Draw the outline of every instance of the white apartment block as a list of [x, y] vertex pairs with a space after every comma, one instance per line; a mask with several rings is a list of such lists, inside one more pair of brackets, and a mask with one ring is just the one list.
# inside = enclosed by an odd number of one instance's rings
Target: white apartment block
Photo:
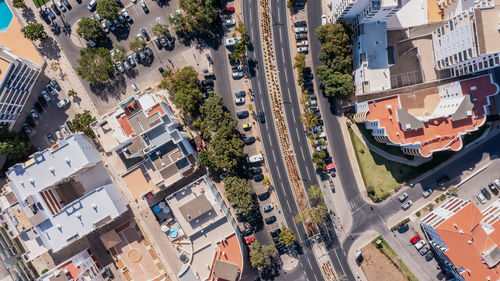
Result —
[[401, 7], [401, 0], [329, 0], [328, 5], [331, 9], [329, 16], [331, 22], [353, 20], [358, 23], [365, 23], [370, 22], [385, 21], [395, 14]]
[[447, 23], [433, 32], [433, 44], [435, 59], [435, 66], [437, 70], [446, 69], [450, 69], [452, 76], [459, 76], [489, 69], [500, 65], [500, 35], [499, 37], [500, 23], [499, 17], [500, 11], [500, 5], [495, 5], [492, 0], [485, 0], [480, 2], [475, 2], [474, 6], [464, 11], [447, 21]]
[[[75, 134], [61, 141], [53, 147], [34, 154], [28, 161], [14, 165], [6, 173], [10, 181], [10, 186], [27, 218], [29, 223], [22, 231], [32, 231], [39, 236], [44, 247], [55, 252], [69, 245], [74, 241], [116, 218], [127, 210], [127, 201], [104, 167], [99, 153], [92, 142], [81, 134]], [[28, 229], [31, 225], [33, 229]]]
[[42, 68], [43, 67], [27, 59], [17, 56], [5, 47], [0, 45], [0, 125], [5, 125], [12, 129], [16, 120], [30, 95], [31, 91], [41, 72]]

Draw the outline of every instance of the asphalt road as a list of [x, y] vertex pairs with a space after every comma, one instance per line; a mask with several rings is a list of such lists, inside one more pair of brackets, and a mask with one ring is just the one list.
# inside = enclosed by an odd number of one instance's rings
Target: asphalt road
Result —
[[[255, 106], [256, 112], [263, 111], [266, 117], [267, 122], [259, 124], [260, 133], [264, 147], [266, 160], [268, 166], [273, 180], [275, 190], [288, 226], [292, 228], [297, 235], [301, 245], [307, 237], [302, 224], [295, 224], [293, 217], [297, 214], [298, 210], [291, 189], [287, 173], [281, 153], [279, 141], [278, 141], [275, 127], [273, 122], [271, 122], [272, 110], [268, 94], [259, 32], [258, 9], [258, 5], [257, 1], [243, 0], [243, 5], [244, 21], [249, 33], [251, 44], [255, 47], [248, 52], [249, 59], [256, 65], [254, 75], [251, 79], [251, 83], [255, 100]], [[321, 271], [310, 248], [304, 246], [304, 254], [299, 256], [299, 264], [294, 272], [301, 272], [294, 280], [303, 276], [305, 280], [322, 280]], [[282, 277], [289, 277], [290, 274]]]

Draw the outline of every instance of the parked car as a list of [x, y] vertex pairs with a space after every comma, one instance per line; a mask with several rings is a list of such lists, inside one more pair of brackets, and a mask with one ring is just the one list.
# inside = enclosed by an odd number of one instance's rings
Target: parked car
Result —
[[294, 31], [296, 32], [294, 33], [307, 33], [307, 28], [305, 27], [295, 27]]
[[491, 195], [490, 194], [487, 190], [486, 188], [482, 188], [481, 191], [481, 192], [487, 200], [490, 200], [491, 199]]
[[93, 11], [95, 9], [97, 2], [97, 0], [91, 0], [87, 6], [87, 7], [89, 11]]
[[225, 46], [228, 47], [233, 46], [241, 40], [241, 37], [229, 37], [231, 38], [226, 38], [224, 42]]
[[263, 111], [260, 111], [259, 114], [259, 120], [261, 123], [265, 123], [265, 116]]
[[303, 41], [298, 41], [297, 43], [297, 47], [307, 47], [308, 45], [308, 41], [306, 40], [301, 40]]
[[253, 230], [250, 228], [246, 228], [242, 230], [241, 233], [242, 236], [247, 236], [253, 233]]
[[27, 134], [31, 133], [32, 131], [30, 127], [27, 123], [24, 123], [22, 127], [23, 127], [23, 131]]
[[235, 104], [238, 105], [243, 105], [245, 102], [245, 98], [238, 98], [236, 99], [235, 100]]
[[293, 6], [297, 8], [303, 7], [305, 6], [305, 2], [299, 1], [295, 1], [294, 3], [293, 1]]
[[307, 22], [304, 20], [300, 20], [302, 21], [295, 21], [294, 24], [295, 27], [305, 27], [307, 26]]
[[270, 233], [272, 237], [278, 237], [281, 231], [282, 230], [278, 228], [273, 230], [270, 232]]
[[105, 22], [106, 21], [101, 21], [101, 26], [103, 30], [105, 33], [109, 33], [110, 31], [107, 26]]
[[226, 26], [231, 26], [235, 25], [235, 20], [231, 18], [232, 19], [228, 19], [224, 20], [224, 23], [222, 23]]
[[40, 103], [39, 102], [35, 102], [34, 105], [35, 108], [37, 112], [41, 114], [42, 112], [43, 114], [43, 109]]
[[419, 252], [422, 256], [426, 255], [429, 251], [429, 248], [427, 247], [423, 247], [423, 248], [419, 250]]
[[127, 70], [131, 69], [131, 66], [127, 59], [123, 62], [123, 64], [124, 66], [126, 70]]
[[104, 20], [102, 18], [96, 10], [93, 14], [94, 15], [96, 20], [100, 21]]
[[50, 102], [51, 99], [47, 92], [44, 90], [42, 90], [42, 96], [45, 100], [46, 102]]
[[254, 242], [255, 242], [255, 238], [252, 236], [253, 237], [246, 238], [245, 241], [246, 244], [249, 245]]
[[150, 48], [148, 47], [150, 46], [146, 46], [145, 49], [146, 52], [148, 56], [152, 57], [153, 55], [153, 54]]
[[65, 125], [61, 125], [61, 130], [65, 136], [69, 136], [70, 134], [70, 133], [66, 127]]
[[448, 176], [444, 176], [440, 178], [437, 182], [438, 186], [442, 187], [443, 186], [450, 180]]
[[266, 213], [270, 212], [274, 209], [274, 205], [273, 204], [269, 204], [263, 207], [263, 211]]
[[235, 96], [238, 98], [245, 97], [246, 93], [245, 91], [239, 91], [235, 93]]
[[408, 197], [408, 194], [405, 192], [399, 196], [398, 199], [400, 202], [404, 202]]
[[486, 199], [482, 193], [478, 193], [476, 196], [476, 197], [479, 201], [481, 204], [485, 204], [486, 203]]
[[304, 47], [298, 47], [297, 50], [298, 53], [308, 53], [308, 47], [306, 46]]
[[115, 27], [110, 20], [107, 20], [105, 21], [108, 27], [111, 31], [115, 31]]
[[303, 33], [296, 33], [295, 36], [296, 40], [302, 40], [307, 39], [307, 34]]
[[62, 12], [66, 12], [66, 7], [59, 1], [57, 4], [59, 8]]
[[56, 16], [54, 15], [50, 9], [51, 8], [46, 7], [45, 10], [45, 11], [49, 17], [53, 20], [56, 19]]
[[63, 140], [64, 139], [62, 135], [59, 130], [56, 130], [55, 133], [58, 140]]
[[122, 14], [129, 23], [133, 23], [133, 21], [128, 12], [124, 7], [121, 11]]
[[48, 139], [50, 143], [55, 143], [55, 141], [51, 133], [48, 133], [47, 135], [47, 139]]
[[262, 193], [257, 196], [260, 201], [263, 201], [268, 199], [270, 195], [269, 192], [266, 192]]
[[435, 254], [431, 251], [425, 256], [425, 260], [427, 261], [431, 261], [433, 259], [434, 255]]
[[263, 174], [258, 174], [253, 176], [253, 180], [256, 182], [259, 182], [263, 180], [264, 178]]
[[51, 4], [52, 11], [53, 9], [55, 13], [57, 15], [61, 15], [61, 13], [57, 7], [56, 4], [52, 3], [54, 4]]
[[433, 189], [427, 189], [423, 191], [422, 196], [425, 198], [429, 197], [432, 193], [433, 191]]
[[69, 130], [72, 131], [72, 122], [69, 120], [65, 122], [66, 125]]
[[150, 41], [150, 37], [144, 28], [143, 27], [140, 31], [143, 36], [146, 40], [146, 41]]
[[265, 223], [268, 224], [274, 224], [272, 223], [276, 222], [277, 218], [276, 220], [276, 216], [272, 216], [265, 218]]
[[494, 182], [494, 183], [499, 190], [500, 188], [500, 180], [499, 179], [495, 179]]
[[403, 210], [405, 210], [409, 209], [412, 205], [413, 204], [412, 200], [409, 200], [401, 206]]
[[36, 119], [37, 118], [39, 118], [39, 115], [33, 107], [30, 111], [32, 117]]
[[122, 63], [121, 62], [117, 62], [119, 63], [116, 63], [117, 69], [118, 67], [119, 72], [123, 73], [125, 70]]
[[251, 129], [252, 125], [251, 123], [246, 123], [242, 125], [243, 129], [243, 130], [247, 131]]
[[146, 14], [150, 13], [149, 12], [149, 10], [145, 2], [143, 1], [145, 0], [141, 0], [140, 3], [140, 5]]
[[131, 66], [134, 67], [136, 66], [136, 63], [130, 54], [127, 58], [128, 61]]
[[249, 112], [245, 110], [243, 111], [241, 111], [237, 112], [237, 116], [239, 119], [243, 119], [248, 117], [249, 116]]
[[163, 74], [165, 71], [163, 67], [159, 67], [158, 69], [161, 75], [163, 76]]
[[244, 142], [245, 145], [250, 145], [254, 143], [256, 139], [254, 138], [256, 137], [249, 137], [245, 139]]
[[495, 184], [491, 183], [488, 186], [488, 187], [493, 194], [497, 195], [499, 193], [498, 189]]
[[239, 79], [243, 77], [244, 75], [245, 74], [241, 71], [236, 71], [238, 72], [233, 72], [232, 75], [233, 79]]
[[136, 83], [132, 83], [131, 86], [131, 87], [137, 95], [138, 93], [139, 95], [140, 91], [136, 85], [134, 84]]
[[154, 37], [156, 38], [153, 38], [153, 40], [158, 49], [161, 49], [162, 47], [162, 45], [161, 45], [159, 40], [158, 37]]
[[53, 86], [49, 83], [46, 86], [47, 91], [51, 94], [51, 95], [56, 96], [57, 94]]
[[417, 250], [419, 250], [423, 248], [425, 246], [426, 242], [423, 240], [418, 241], [415, 245], [414, 245]]
[[57, 107], [60, 108], [62, 108], [68, 104], [69, 104], [70, 100], [69, 102], [69, 99], [65, 98], [61, 100], [57, 103]]
[[261, 174], [262, 172], [262, 168], [255, 168], [251, 170], [251, 172], [253, 175], [257, 174]]
[[48, 13], [44, 10], [39, 10], [40, 17], [48, 24], [51, 24], [51, 21], [50, 21]]
[[223, 12], [227, 13], [231, 13], [235, 12], [235, 8], [231, 6], [229, 7], [225, 7], [223, 10]]

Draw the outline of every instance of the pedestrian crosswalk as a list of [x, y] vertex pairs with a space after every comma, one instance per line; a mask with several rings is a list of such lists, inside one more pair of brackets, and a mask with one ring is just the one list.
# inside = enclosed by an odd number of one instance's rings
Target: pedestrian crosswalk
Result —
[[351, 210], [355, 210], [361, 207], [366, 203], [363, 199], [358, 193], [356, 196], [348, 199], [348, 203], [350, 207]]

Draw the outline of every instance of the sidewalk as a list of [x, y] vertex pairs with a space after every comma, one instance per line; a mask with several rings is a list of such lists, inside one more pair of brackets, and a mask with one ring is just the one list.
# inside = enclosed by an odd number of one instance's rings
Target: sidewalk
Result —
[[357, 278], [359, 280], [367, 281], [366, 277], [363, 271], [356, 261], [355, 258], [356, 251], [359, 250], [372, 241], [372, 240], [379, 235], [375, 230], [369, 230], [364, 232], [361, 236], [356, 239], [352, 245], [347, 255], [348, 262], [354, 274]]

